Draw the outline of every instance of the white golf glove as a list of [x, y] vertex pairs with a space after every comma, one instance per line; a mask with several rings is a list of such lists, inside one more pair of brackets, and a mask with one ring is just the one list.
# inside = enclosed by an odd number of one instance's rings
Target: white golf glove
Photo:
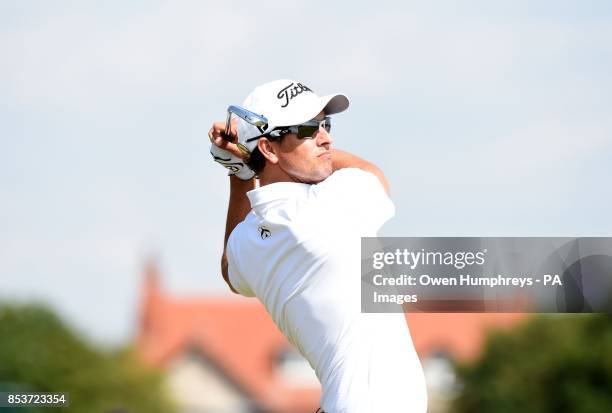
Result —
[[210, 152], [215, 162], [219, 163], [229, 171], [227, 175], [234, 175], [242, 180], [248, 180], [254, 177], [255, 173], [247, 166], [244, 160], [235, 155], [230, 152], [223, 149], [212, 143], [211, 146]]

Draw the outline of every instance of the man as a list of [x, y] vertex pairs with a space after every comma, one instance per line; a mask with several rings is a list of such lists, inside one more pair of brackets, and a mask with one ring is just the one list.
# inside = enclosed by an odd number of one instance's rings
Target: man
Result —
[[[291, 80], [282, 79], [257, 87], [242, 104], [246, 109], [266, 117], [269, 123], [260, 129], [240, 119], [232, 127], [232, 144], [223, 139], [224, 122], [214, 123], [209, 133], [213, 158], [227, 167], [231, 162], [230, 193], [222, 267], [223, 277], [233, 292], [259, 298], [278, 327], [310, 363], [322, 385], [321, 407], [326, 413], [385, 412], [425, 412], [426, 394], [422, 370], [411, 340], [403, 314], [363, 314], [360, 305], [360, 237], [371, 236], [394, 214], [394, 207], [388, 196], [388, 184], [382, 171], [374, 165], [349, 153], [332, 148], [330, 115], [344, 111], [350, 103], [342, 93], [319, 97], [307, 86]], [[255, 174], [261, 185], [256, 189]]]

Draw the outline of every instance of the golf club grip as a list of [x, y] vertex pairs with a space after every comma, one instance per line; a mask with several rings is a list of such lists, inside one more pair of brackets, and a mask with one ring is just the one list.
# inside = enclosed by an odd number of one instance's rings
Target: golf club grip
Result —
[[234, 138], [230, 135], [224, 132], [222, 132], [221, 135], [222, 138], [228, 142], [233, 142], [234, 140]]

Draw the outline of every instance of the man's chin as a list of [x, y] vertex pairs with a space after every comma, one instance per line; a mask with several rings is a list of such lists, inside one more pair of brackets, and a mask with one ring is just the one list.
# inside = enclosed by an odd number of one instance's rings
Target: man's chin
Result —
[[334, 171], [330, 168], [328, 169], [326, 168], [325, 170], [321, 170], [315, 175], [317, 176], [313, 176], [312, 184], [317, 184], [323, 181], [329, 177], [332, 173]]

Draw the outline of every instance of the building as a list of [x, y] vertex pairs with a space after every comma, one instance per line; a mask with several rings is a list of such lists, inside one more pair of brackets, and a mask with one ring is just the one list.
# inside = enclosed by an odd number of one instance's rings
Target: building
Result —
[[[285, 339], [273, 323], [263, 307], [257, 300], [234, 296], [185, 298], [166, 295], [160, 285], [160, 277], [154, 263], [148, 263], [145, 273], [140, 318], [137, 336], [137, 348], [145, 361], [166, 371], [170, 387], [184, 413], [313, 413], [318, 407], [320, 387], [310, 366]], [[469, 360], [479, 354], [487, 329], [513, 326], [522, 316], [518, 314], [409, 314], [408, 319], [414, 343], [422, 362], [428, 383], [431, 413], [443, 412], [456, 387], [453, 362]]]

